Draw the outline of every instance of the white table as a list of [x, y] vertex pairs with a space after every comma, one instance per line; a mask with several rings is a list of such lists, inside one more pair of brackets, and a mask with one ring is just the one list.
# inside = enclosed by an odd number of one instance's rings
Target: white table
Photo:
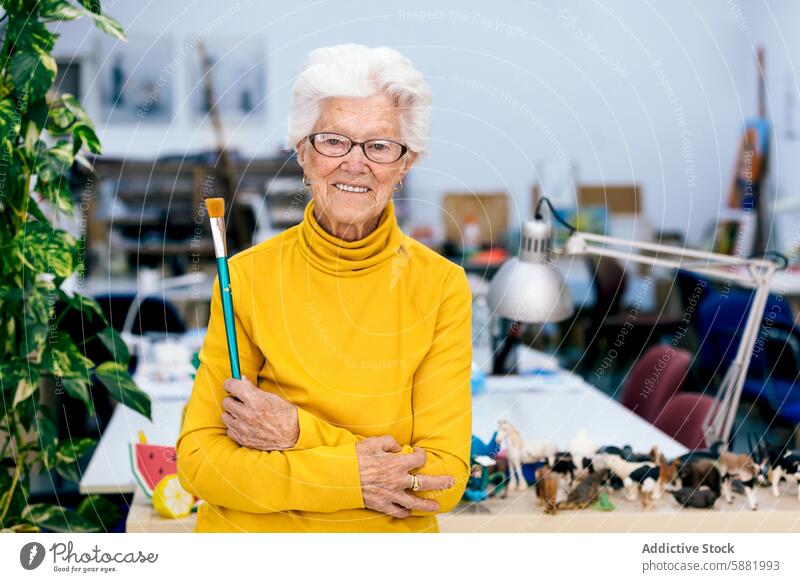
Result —
[[151, 413], [152, 421], [123, 405], [117, 405], [79, 484], [81, 494], [122, 494], [134, 492], [136, 486], [131, 467], [128, 447], [130, 442], [138, 442], [138, 432], [143, 430], [149, 443], [156, 444], [174, 444], [179, 436], [180, 422], [184, 405], [191, 391], [192, 380], [189, 376], [180, 380], [160, 381], [138, 374], [133, 377], [139, 387], [150, 395], [152, 403]]
[[557, 374], [545, 376], [489, 376], [486, 393], [473, 396], [473, 433], [485, 442], [492, 436], [500, 419], [508, 420], [517, 428], [526, 440], [546, 440], [554, 442], [561, 450], [565, 450], [578, 431], [583, 429], [598, 446], [609, 445], [623, 446], [629, 443], [635, 451], [646, 453], [655, 445], [669, 458], [688, 452], [686, 448], [616, 401], [610, 398], [577, 376], [566, 371], [562, 371]]

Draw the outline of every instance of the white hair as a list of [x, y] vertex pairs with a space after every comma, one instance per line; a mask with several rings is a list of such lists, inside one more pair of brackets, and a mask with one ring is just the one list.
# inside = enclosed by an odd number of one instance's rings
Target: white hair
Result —
[[389, 95], [399, 109], [401, 138], [411, 151], [423, 156], [427, 153], [430, 128], [431, 92], [421, 73], [414, 67], [410, 60], [394, 49], [386, 47], [371, 47], [350, 43], [316, 49], [311, 52], [293, 87], [291, 104], [288, 121], [288, 148], [296, 149], [298, 143], [310, 133], [318, 118], [322, 100], [334, 97], [370, 97], [380, 93]]

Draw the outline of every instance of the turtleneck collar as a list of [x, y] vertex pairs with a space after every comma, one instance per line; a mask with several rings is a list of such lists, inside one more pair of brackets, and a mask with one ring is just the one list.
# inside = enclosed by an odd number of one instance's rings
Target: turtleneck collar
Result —
[[338, 276], [358, 276], [372, 272], [394, 257], [402, 245], [403, 234], [396, 222], [393, 200], [389, 201], [380, 218], [378, 226], [364, 238], [353, 241], [346, 241], [330, 234], [318, 223], [314, 211], [315, 200], [312, 198], [305, 208], [303, 220], [299, 226], [298, 239], [301, 251], [311, 265], [328, 274]]

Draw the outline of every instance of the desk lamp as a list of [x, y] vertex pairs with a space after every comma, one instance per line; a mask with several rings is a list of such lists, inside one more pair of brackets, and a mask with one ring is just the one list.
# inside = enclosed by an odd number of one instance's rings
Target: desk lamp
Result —
[[[591, 255], [685, 270], [717, 280], [755, 289], [755, 296], [750, 308], [735, 358], [726, 373], [716, 397], [717, 405], [713, 406], [704, 420], [704, 433], [707, 446], [718, 441], [728, 442], [753, 351], [764, 313], [773, 274], [786, 266], [786, 259], [778, 253], [768, 252], [759, 258], [745, 258], [652, 243], [628, 240], [578, 231], [559, 216], [548, 199], [542, 196], [537, 205], [534, 220], [523, 223], [519, 256], [506, 260], [491, 282], [488, 295], [489, 305], [493, 312], [514, 321], [541, 323], [561, 321], [572, 315], [574, 309], [570, 293], [559, 271], [552, 266], [552, 260], [558, 256]], [[551, 225], [540, 212], [545, 201], [550, 209], [550, 215], [571, 232], [563, 250], [551, 249]], [[778, 258], [782, 265], [768, 257]]]

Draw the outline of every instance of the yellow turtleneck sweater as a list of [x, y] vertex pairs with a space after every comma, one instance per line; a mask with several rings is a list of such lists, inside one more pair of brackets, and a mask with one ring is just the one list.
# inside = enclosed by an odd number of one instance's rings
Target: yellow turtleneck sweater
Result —
[[228, 437], [222, 418], [223, 383], [230, 375], [219, 287], [215, 281], [207, 334], [200, 355], [201, 360], [177, 444], [179, 480], [186, 489], [205, 501], [198, 513], [197, 531], [264, 532], [337, 531], [438, 532], [435, 513], [415, 511], [403, 520], [363, 507], [355, 441], [371, 436], [392, 435], [409, 453], [415, 445], [426, 449], [427, 461], [418, 473], [452, 475], [457, 485], [445, 491], [415, 493], [439, 501], [441, 513], [451, 510], [460, 499], [468, 479], [471, 432], [471, 294], [464, 270], [401, 232], [390, 200], [376, 230], [361, 240], [349, 242], [330, 235], [317, 223], [311, 200], [299, 225], [230, 259], [230, 265], [241, 371], [261, 388], [279, 395], [298, 406], [300, 433], [295, 447], [286, 451], [260, 451], [242, 447]]

